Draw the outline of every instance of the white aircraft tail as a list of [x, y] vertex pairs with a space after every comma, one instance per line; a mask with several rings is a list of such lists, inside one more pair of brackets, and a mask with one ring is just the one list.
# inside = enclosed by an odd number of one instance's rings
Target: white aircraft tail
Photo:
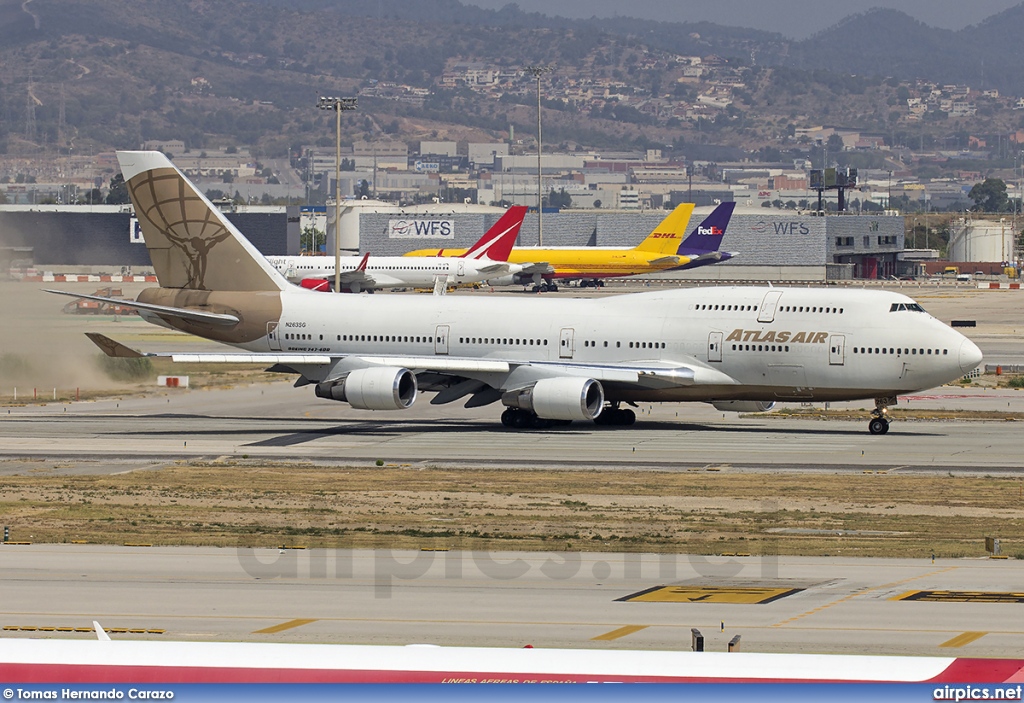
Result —
[[116, 153], [159, 282], [161, 287], [205, 291], [284, 291], [289, 284], [217, 208], [160, 152], [130, 151]]

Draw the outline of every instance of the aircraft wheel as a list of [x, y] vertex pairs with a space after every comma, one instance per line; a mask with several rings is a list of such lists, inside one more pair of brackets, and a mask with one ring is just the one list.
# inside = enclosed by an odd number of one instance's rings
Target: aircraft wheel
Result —
[[889, 423], [885, 420], [881, 418], [873, 418], [869, 423], [869, 432], [874, 435], [884, 434], [888, 431]]
[[534, 293], [540, 293], [542, 289], [542, 286], [538, 285], [534, 285], [532, 289], [533, 294]]
[[549, 284], [549, 291], [553, 292], [557, 292], [559, 288], [557, 284], [551, 283], [553, 284]]
[[501, 415], [501, 421], [502, 425], [509, 428], [514, 427], [514, 417], [517, 411], [513, 408], [506, 408]]
[[619, 415], [619, 424], [625, 426], [630, 426], [634, 424], [636, 420], [636, 416], [634, 411], [630, 409], [622, 409], [618, 411]]
[[596, 280], [595, 283], [595, 287], [605, 287], [605, 282], [602, 280]]
[[512, 425], [515, 429], [525, 429], [531, 427], [535, 416], [531, 413], [521, 410], [517, 410], [513, 416]]

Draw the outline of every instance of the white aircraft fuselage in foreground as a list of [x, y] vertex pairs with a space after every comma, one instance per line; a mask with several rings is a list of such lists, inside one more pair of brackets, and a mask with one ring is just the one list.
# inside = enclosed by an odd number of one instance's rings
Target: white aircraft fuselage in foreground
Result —
[[[887, 432], [886, 409], [901, 394], [929, 388], [957, 379], [981, 363], [981, 353], [973, 342], [928, 314], [905, 295], [884, 291], [803, 288], [721, 287], [672, 290], [589, 299], [482, 296], [328, 296], [289, 285], [243, 236], [158, 152], [122, 152], [118, 155], [161, 286], [140, 293], [137, 306], [145, 319], [250, 351], [250, 355], [173, 354], [177, 361], [254, 361], [302, 376], [299, 382], [313, 384], [317, 395], [371, 410], [410, 408], [420, 390], [438, 391], [431, 403], [442, 404], [464, 399], [470, 408], [500, 401], [506, 407], [501, 422], [510, 427], [535, 427], [575, 420], [593, 420], [599, 424], [631, 424], [635, 416], [620, 403], [702, 401], [736, 411], [765, 410], [777, 401], [831, 401], [875, 398], [876, 406], [869, 428], [875, 434]], [[105, 337], [93, 338], [110, 355], [131, 355], [137, 353]]]

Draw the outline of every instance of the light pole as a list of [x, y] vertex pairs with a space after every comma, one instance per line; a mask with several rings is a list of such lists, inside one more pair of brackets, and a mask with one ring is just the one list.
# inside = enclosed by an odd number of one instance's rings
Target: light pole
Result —
[[319, 96], [317, 103], [318, 108], [324, 110], [334, 110], [336, 114], [336, 178], [335, 201], [335, 274], [334, 288], [335, 292], [340, 292], [340, 177], [341, 169], [340, 138], [341, 112], [346, 111], [354, 111], [357, 107], [357, 97], [335, 97]]
[[537, 82], [537, 148], [538, 170], [537, 174], [538, 178], [538, 246], [543, 246], [542, 223], [542, 174], [541, 155], [542, 143], [541, 120], [541, 79], [544, 74], [552, 71], [552, 67], [535, 65], [526, 67], [524, 71], [534, 77]]

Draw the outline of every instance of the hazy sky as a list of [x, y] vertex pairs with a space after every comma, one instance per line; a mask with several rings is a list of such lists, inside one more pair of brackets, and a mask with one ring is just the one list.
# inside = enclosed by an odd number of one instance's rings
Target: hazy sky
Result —
[[[707, 21], [730, 26], [748, 27], [778, 32], [795, 39], [802, 39], [837, 22], [847, 16], [875, 7], [886, 7], [900, 10], [933, 27], [959, 29], [973, 24], [1015, 5], [1021, 4], [1021, 0], [846, 0], [839, 2], [832, 0], [631, 0], [627, 3], [620, 0], [514, 0], [523, 11], [577, 18], [626, 16], [674, 21]], [[497, 10], [512, 0], [461, 0], [466, 3]]]

